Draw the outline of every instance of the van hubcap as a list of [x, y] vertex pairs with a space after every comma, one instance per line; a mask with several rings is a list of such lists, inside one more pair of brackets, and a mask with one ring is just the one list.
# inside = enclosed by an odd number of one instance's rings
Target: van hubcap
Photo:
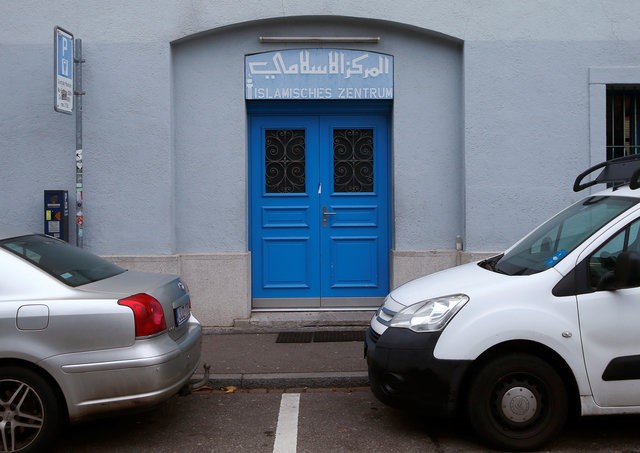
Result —
[[503, 416], [510, 421], [514, 423], [524, 423], [529, 421], [535, 416], [538, 405], [535, 394], [529, 388], [517, 386], [509, 389], [504, 394], [502, 398], [501, 405]]

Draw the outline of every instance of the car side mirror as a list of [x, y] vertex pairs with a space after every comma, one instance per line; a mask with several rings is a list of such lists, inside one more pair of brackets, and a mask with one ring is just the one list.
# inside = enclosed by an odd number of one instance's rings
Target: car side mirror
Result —
[[610, 275], [606, 280], [603, 289], [610, 290], [622, 289], [640, 286], [640, 253], [633, 251], [624, 251], [618, 255], [612, 277]]

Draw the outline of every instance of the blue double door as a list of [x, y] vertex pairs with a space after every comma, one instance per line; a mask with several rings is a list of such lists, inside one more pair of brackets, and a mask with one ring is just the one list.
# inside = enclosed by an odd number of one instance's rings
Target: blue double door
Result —
[[293, 115], [268, 113], [250, 115], [250, 226], [253, 308], [340, 308], [377, 307], [388, 291], [389, 269], [389, 149], [388, 118], [386, 113], [352, 114], [299, 114]]

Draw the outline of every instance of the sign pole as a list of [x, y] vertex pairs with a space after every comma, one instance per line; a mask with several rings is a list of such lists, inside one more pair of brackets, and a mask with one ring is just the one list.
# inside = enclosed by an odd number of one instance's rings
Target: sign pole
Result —
[[82, 111], [82, 97], [84, 94], [82, 84], [82, 65], [84, 62], [82, 55], [82, 39], [75, 39], [75, 46], [74, 63], [75, 75], [74, 79], [75, 83], [74, 89], [76, 122], [76, 224], [76, 246], [83, 247], [84, 228], [83, 201], [83, 172]]

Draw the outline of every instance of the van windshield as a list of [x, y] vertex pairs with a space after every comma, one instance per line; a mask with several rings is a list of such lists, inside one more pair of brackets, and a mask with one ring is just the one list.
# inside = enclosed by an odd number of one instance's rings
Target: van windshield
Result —
[[585, 240], [613, 219], [639, 202], [637, 198], [610, 196], [593, 196], [572, 205], [533, 231], [521, 241], [502, 255], [488, 260], [481, 264], [494, 271], [510, 275], [528, 275], [537, 273], [553, 267]]

